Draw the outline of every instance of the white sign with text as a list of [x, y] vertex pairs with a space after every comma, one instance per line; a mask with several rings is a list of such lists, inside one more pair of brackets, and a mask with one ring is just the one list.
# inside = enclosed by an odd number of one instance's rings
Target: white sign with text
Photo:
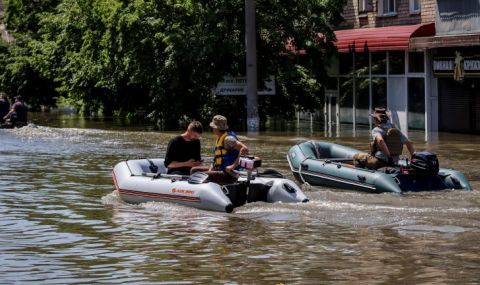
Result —
[[[223, 81], [219, 82], [214, 90], [216, 95], [230, 96], [233, 95], [235, 96], [240, 95], [247, 95], [247, 81], [246, 77], [241, 77], [225, 76]], [[275, 78], [272, 74], [264, 82], [265, 89], [258, 89], [258, 95], [276, 95]]]

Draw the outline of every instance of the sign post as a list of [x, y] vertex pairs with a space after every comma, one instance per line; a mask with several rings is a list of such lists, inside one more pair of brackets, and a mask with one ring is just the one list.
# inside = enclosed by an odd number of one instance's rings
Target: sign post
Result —
[[258, 103], [257, 84], [257, 64], [256, 47], [255, 0], [245, 0], [245, 24], [246, 58], [247, 91], [247, 133], [258, 133], [259, 129]]

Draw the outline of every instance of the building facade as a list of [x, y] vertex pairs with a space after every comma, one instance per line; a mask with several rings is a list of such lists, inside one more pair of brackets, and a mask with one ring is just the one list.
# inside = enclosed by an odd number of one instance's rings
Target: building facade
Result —
[[434, 98], [435, 106], [438, 115], [433, 122], [432, 127], [439, 131], [480, 134], [480, 0], [458, 0], [454, 1], [444, 0], [436, 0], [435, 22], [436, 32], [434, 36], [430, 37], [412, 39], [410, 45], [411, 50], [425, 51], [429, 54], [431, 79], [436, 88], [432, 90], [431, 98]]
[[[443, 47], [458, 42], [458, 35], [460, 31], [467, 33], [464, 37], [479, 37], [477, 16], [480, 12], [478, 0], [471, 1], [425, 0], [348, 0], [344, 13], [345, 23], [336, 30], [338, 55], [331, 63], [329, 69], [330, 81], [326, 87], [325, 98], [325, 119], [328, 126], [352, 123], [354, 130], [360, 127], [371, 126], [369, 115], [376, 106], [383, 106], [391, 111], [393, 120], [406, 134], [410, 130], [424, 130], [427, 141], [431, 132], [444, 131], [457, 131], [472, 132], [472, 126], [480, 125], [476, 109], [477, 100], [474, 94], [480, 86], [474, 79], [477, 64], [475, 51], [479, 48], [474, 39], [470, 39], [471, 46], [460, 49], [452, 46]], [[465, 64], [461, 80], [454, 80], [454, 73], [455, 51], [459, 53]], [[459, 119], [465, 128], [459, 129], [455, 118], [467, 104], [472, 111], [468, 114], [462, 113], [465, 118]], [[456, 94], [460, 92], [469, 94], [459, 98]], [[439, 37], [444, 38], [436, 45], [432, 45]], [[445, 37], [456, 38], [446, 42]]]

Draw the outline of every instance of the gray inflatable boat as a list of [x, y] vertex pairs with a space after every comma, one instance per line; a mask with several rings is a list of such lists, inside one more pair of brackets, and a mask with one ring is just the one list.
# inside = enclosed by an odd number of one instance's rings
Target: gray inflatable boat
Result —
[[378, 193], [385, 192], [428, 191], [452, 189], [471, 190], [471, 186], [463, 173], [449, 168], [440, 168], [436, 155], [428, 152], [417, 152], [409, 163], [405, 160], [401, 161], [398, 166], [374, 170], [353, 166], [353, 155], [362, 151], [335, 143], [322, 141], [306, 141], [290, 148], [287, 155], [287, 160], [296, 179], [301, 182], [321, 186]]

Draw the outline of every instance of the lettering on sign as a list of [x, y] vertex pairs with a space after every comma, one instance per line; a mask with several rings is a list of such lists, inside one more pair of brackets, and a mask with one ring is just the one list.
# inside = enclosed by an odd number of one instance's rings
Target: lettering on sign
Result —
[[435, 60], [433, 63], [433, 69], [436, 71], [450, 71], [454, 69], [454, 61], [452, 60]]
[[173, 193], [186, 194], [190, 194], [190, 195], [195, 193], [194, 190], [184, 189], [178, 189], [174, 188], [170, 191]]
[[473, 71], [479, 71], [480, 69], [480, 60], [464, 60], [464, 70]]
[[[222, 81], [218, 83], [215, 89], [213, 90], [216, 95], [247, 95], [247, 81], [246, 77], [239, 77], [225, 76]], [[269, 76], [264, 82], [264, 88], [258, 88], [258, 95], [276, 95], [275, 76]]]

